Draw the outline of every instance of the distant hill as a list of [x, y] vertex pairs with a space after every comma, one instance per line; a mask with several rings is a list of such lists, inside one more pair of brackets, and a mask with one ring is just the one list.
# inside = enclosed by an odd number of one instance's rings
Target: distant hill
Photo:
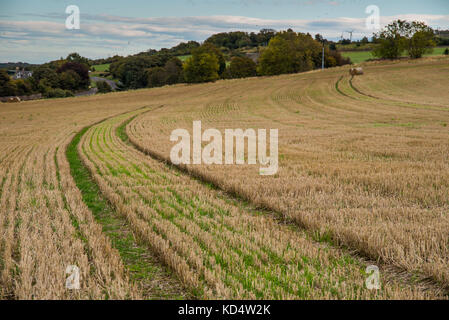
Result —
[[24, 68], [24, 69], [29, 71], [38, 66], [37, 64], [32, 64], [21, 62], [9, 62], [5, 63], [0, 63], [0, 69], [14, 70], [17, 67], [21, 68], [20, 69]]

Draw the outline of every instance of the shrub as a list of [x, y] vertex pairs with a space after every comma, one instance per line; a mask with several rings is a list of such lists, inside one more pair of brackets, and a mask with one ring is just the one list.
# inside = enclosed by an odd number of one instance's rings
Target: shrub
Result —
[[9, 96], [16, 95], [17, 91], [17, 88], [16, 83], [12, 82], [8, 74], [5, 70], [0, 70], [0, 96]]
[[20, 96], [31, 95], [33, 92], [33, 90], [31, 82], [27, 79], [19, 79], [15, 81], [15, 82], [17, 90], [16, 94]]
[[76, 88], [71, 88], [74, 89], [88, 88], [88, 87], [90, 83], [89, 71], [88, 67], [84, 64], [76, 62], [67, 62], [57, 69], [57, 72], [61, 74], [67, 72], [72, 71], [76, 73], [79, 77], [79, 82]]
[[147, 87], [157, 87], [179, 83], [183, 80], [182, 74], [183, 68], [181, 59], [174, 57], [167, 61], [164, 67], [157, 67], [151, 68], [146, 70], [147, 80]]
[[[32, 78], [37, 82], [35, 83], [40, 83], [41, 81], [45, 81], [45, 85], [51, 87], [55, 88], [59, 86], [59, 82], [60, 80], [59, 76], [56, 72], [56, 71], [49, 67], [45, 65], [41, 66], [40, 66], [35, 70], [34, 70]], [[44, 94], [43, 90], [40, 92]]]
[[178, 58], [174, 57], [167, 61], [167, 62], [164, 67], [166, 79], [165, 77], [165, 84], [173, 84], [181, 82], [182, 78], [183, 65], [181, 60]]
[[110, 85], [105, 81], [98, 81], [97, 83], [96, 81], [97, 90], [98, 88], [98, 93], [105, 93], [112, 92], [112, 89]]
[[239, 78], [256, 76], [257, 74], [256, 67], [257, 67], [255, 62], [251, 59], [247, 57], [234, 57], [231, 62], [230, 66], [229, 67], [229, 76], [232, 78]]
[[59, 87], [66, 90], [77, 90], [82, 87], [81, 83], [82, 81], [79, 75], [74, 71], [70, 69], [69, 69], [65, 72], [63, 72], [59, 74]]
[[68, 90], [64, 90], [59, 88], [49, 88], [45, 93], [44, 97], [45, 96], [47, 98], [61, 98], [74, 96], [72, 92]]
[[153, 67], [155, 68], [148, 69], [147, 72], [148, 78], [147, 82], [147, 86], [151, 88], [153, 87], [157, 87], [164, 86], [166, 83], [166, 78], [167, 78], [165, 69], [161, 67]]

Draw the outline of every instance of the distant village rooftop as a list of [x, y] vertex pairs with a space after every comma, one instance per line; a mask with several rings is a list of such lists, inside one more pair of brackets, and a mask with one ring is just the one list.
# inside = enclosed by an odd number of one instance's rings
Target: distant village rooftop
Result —
[[32, 71], [26, 71], [23, 67], [21, 71], [19, 67], [16, 67], [16, 70], [8, 71], [9, 74], [12, 74], [12, 78], [15, 80], [20, 79], [25, 79], [30, 77], [34, 74], [33, 73]]

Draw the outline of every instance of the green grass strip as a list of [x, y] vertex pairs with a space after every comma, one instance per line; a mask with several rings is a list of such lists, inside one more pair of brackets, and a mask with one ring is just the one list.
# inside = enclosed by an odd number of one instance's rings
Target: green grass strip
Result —
[[125, 218], [115, 213], [113, 208], [107, 200], [103, 197], [99, 188], [92, 178], [89, 171], [83, 164], [77, 149], [83, 135], [90, 129], [87, 127], [82, 130], [76, 135], [68, 146], [66, 151], [66, 155], [70, 166], [71, 174], [78, 188], [81, 192], [83, 201], [91, 211], [97, 223], [101, 225], [104, 233], [110, 238], [112, 246], [117, 249], [130, 275], [131, 281], [138, 283], [143, 290], [144, 297], [151, 299], [181, 299], [190, 298], [191, 294], [186, 291], [168, 268], [158, 261], [150, 251], [148, 247], [136, 239]]

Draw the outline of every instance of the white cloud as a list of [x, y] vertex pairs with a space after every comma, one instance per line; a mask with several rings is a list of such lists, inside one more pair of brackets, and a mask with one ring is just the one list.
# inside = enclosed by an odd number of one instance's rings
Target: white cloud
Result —
[[[116, 54], [127, 55], [152, 48], [171, 47], [182, 41], [187, 41], [191, 40], [202, 41], [214, 33], [239, 30], [248, 32], [257, 31], [263, 28], [272, 28], [278, 30], [290, 28], [300, 32], [319, 33], [330, 39], [336, 39], [348, 30], [354, 30], [354, 39], [372, 35], [372, 31], [365, 28], [365, 18], [351, 18], [345, 17], [328, 19], [312, 20], [299, 19], [289, 20], [264, 19], [241, 16], [174, 17], [140, 18], [135, 18], [105, 15], [81, 15], [81, 30], [65, 30], [64, 19], [58, 18], [59, 22], [53, 21], [32, 21], [0, 20], [0, 45], [2, 49], [0, 59], [9, 61], [35, 59], [36, 55], [30, 55], [28, 51], [37, 51], [41, 53], [40, 58], [30, 62], [42, 62], [57, 58], [67, 52], [77, 51], [92, 58]], [[417, 20], [423, 21], [433, 27], [449, 28], [449, 15], [430, 15], [404, 14], [395, 16], [381, 17], [381, 24], [385, 25], [396, 19]], [[56, 19], [55, 15], [47, 15], [47, 18]]]

